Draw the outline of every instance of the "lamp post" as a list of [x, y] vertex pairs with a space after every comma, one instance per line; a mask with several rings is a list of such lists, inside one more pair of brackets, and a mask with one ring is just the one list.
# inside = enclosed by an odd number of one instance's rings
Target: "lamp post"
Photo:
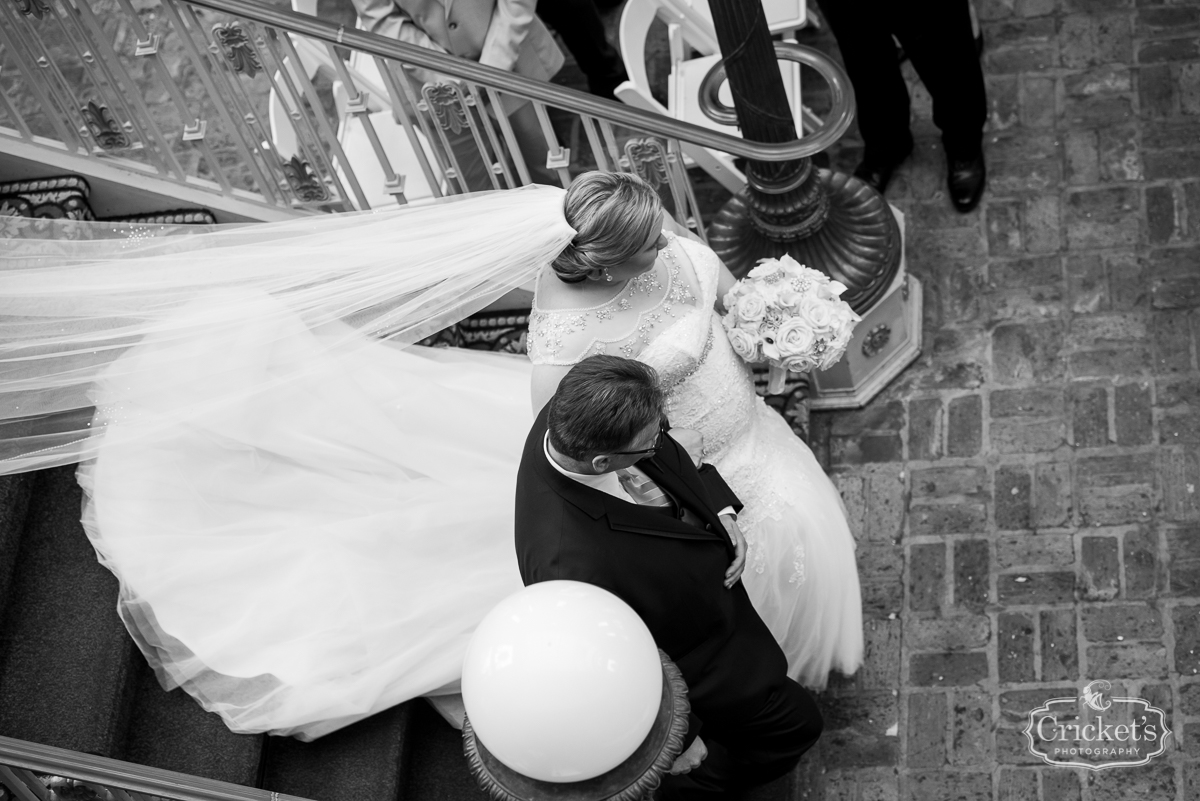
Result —
[[[736, 276], [744, 276], [760, 258], [778, 258], [785, 254], [844, 283], [848, 288], [843, 297], [860, 315], [881, 299], [890, 287], [900, 265], [902, 250], [900, 227], [883, 198], [858, 178], [815, 168], [808, 156], [785, 162], [747, 162], [747, 186], [726, 204], [708, 227], [709, 243]], [[708, 0], [723, 58], [701, 88], [701, 106], [713, 119], [728, 121], [728, 109], [721, 109], [715, 98], [722, 68], [733, 98], [737, 122], [745, 139], [770, 143], [793, 142], [798, 135], [776, 60], [795, 46], [772, 42], [762, 4], [756, 0]], [[852, 93], [840, 69], [823, 57], [827, 78], [835, 74], [842, 83], [847, 100], [837, 112], [852, 115]]]

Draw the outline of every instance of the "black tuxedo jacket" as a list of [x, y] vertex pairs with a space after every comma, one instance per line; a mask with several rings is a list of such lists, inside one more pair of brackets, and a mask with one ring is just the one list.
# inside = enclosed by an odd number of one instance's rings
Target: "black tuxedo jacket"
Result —
[[740, 580], [731, 590], [723, 587], [724, 575], [735, 553], [717, 513], [726, 506], [742, 507], [736, 496], [710, 464], [697, 470], [684, 448], [667, 435], [659, 453], [637, 465], [678, 503], [687, 507], [701, 520], [701, 526], [688, 523], [664, 509], [634, 504], [581, 484], [558, 472], [548, 461], [544, 449], [547, 409], [541, 410], [528, 436], [517, 480], [515, 541], [521, 573], [525, 585], [551, 580], [574, 580], [594, 584], [618, 595], [640, 615], [658, 644], [678, 666], [688, 684], [693, 713], [708, 726], [739, 725], [761, 708], [773, 690], [786, 681], [786, 658], [749, 600]]

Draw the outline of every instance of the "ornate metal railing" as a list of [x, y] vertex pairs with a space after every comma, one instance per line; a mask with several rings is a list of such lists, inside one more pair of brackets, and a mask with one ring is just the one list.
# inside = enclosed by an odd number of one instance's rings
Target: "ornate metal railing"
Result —
[[0, 736], [0, 788], [16, 801], [168, 801], [306, 801], [301, 798], [165, 770], [158, 769]]
[[[358, 209], [475, 189], [503, 189], [545, 178], [567, 184], [569, 165], [638, 172], [663, 188], [677, 216], [703, 235], [695, 196], [685, 168], [685, 148], [701, 147], [759, 160], [785, 160], [819, 152], [838, 138], [846, 126], [836, 119], [801, 140], [779, 146], [756, 143], [315, 18], [247, 0], [162, 0], [159, 6], [125, 0], [0, 0], [0, 150], [22, 148], [64, 167], [81, 158], [132, 174], [255, 205], [279, 214]], [[547, 151], [544, 165], [525, 158], [506, 112], [525, 101], [530, 102]], [[471, 184], [463, 164], [464, 157], [485, 164]], [[420, 69], [437, 76], [426, 84], [415, 79]]]

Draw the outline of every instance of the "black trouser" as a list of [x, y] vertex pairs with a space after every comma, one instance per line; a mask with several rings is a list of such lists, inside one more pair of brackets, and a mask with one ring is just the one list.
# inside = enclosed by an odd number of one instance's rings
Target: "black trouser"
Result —
[[901, 74], [893, 34], [900, 43], [933, 101], [933, 121], [941, 129], [947, 153], [966, 156], [977, 154], [982, 142], [982, 130], [988, 114], [983, 76], [971, 28], [968, 0], [922, 0], [918, 2], [898, 2], [894, 0], [820, 0], [820, 10], [836, 36], [845, 66], [856, 95], [857, 116], [867, 159], [879, 164], [893, 162], [906, 155], [911, 147], [909, 94]]
[[560, 35], [588, 80], [589, 92], [612, 100], [615, 87], [627, 79], [626, 71], [619, 53], [607, 40], [602, 22], [593, 0], [538, 0], [536, 11], [539, 17]]
[[696, 801], [720, 798], [726, 792], [763, 784], [786, 774], [798, 763], [799, 759], [818, 739], [823, 727], [821, 714], [810, 694], [793, 681], [788, 680], [773, 692], [761, 709], [748, 719], [730, 725], [706, 719], [699, 735], [709, 749], [709, 754], [699, 767], [687, 774], [663, 777], [662, 797], [668, 801]]

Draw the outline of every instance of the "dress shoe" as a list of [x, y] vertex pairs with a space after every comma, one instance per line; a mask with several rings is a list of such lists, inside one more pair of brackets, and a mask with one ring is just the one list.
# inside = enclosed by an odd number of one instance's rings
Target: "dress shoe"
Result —
[[950, 197], [954, 206], [959, 212], [966, 213], [971, 211], [978, 205], [986, 183], [986, 171], [982, 150], [968, 157], [947, 155], [948, 177], [947, 181]]
[[879, 160], [869, 157], [865, 157], [856, 168], [853, 174], [873, 188], [882, 195], [885, 191], [894, 171], [907, 159], [911, 152], [912, 148], [911, 142], [907, 149], [903, 150], [899, 156], [891, 159]]

